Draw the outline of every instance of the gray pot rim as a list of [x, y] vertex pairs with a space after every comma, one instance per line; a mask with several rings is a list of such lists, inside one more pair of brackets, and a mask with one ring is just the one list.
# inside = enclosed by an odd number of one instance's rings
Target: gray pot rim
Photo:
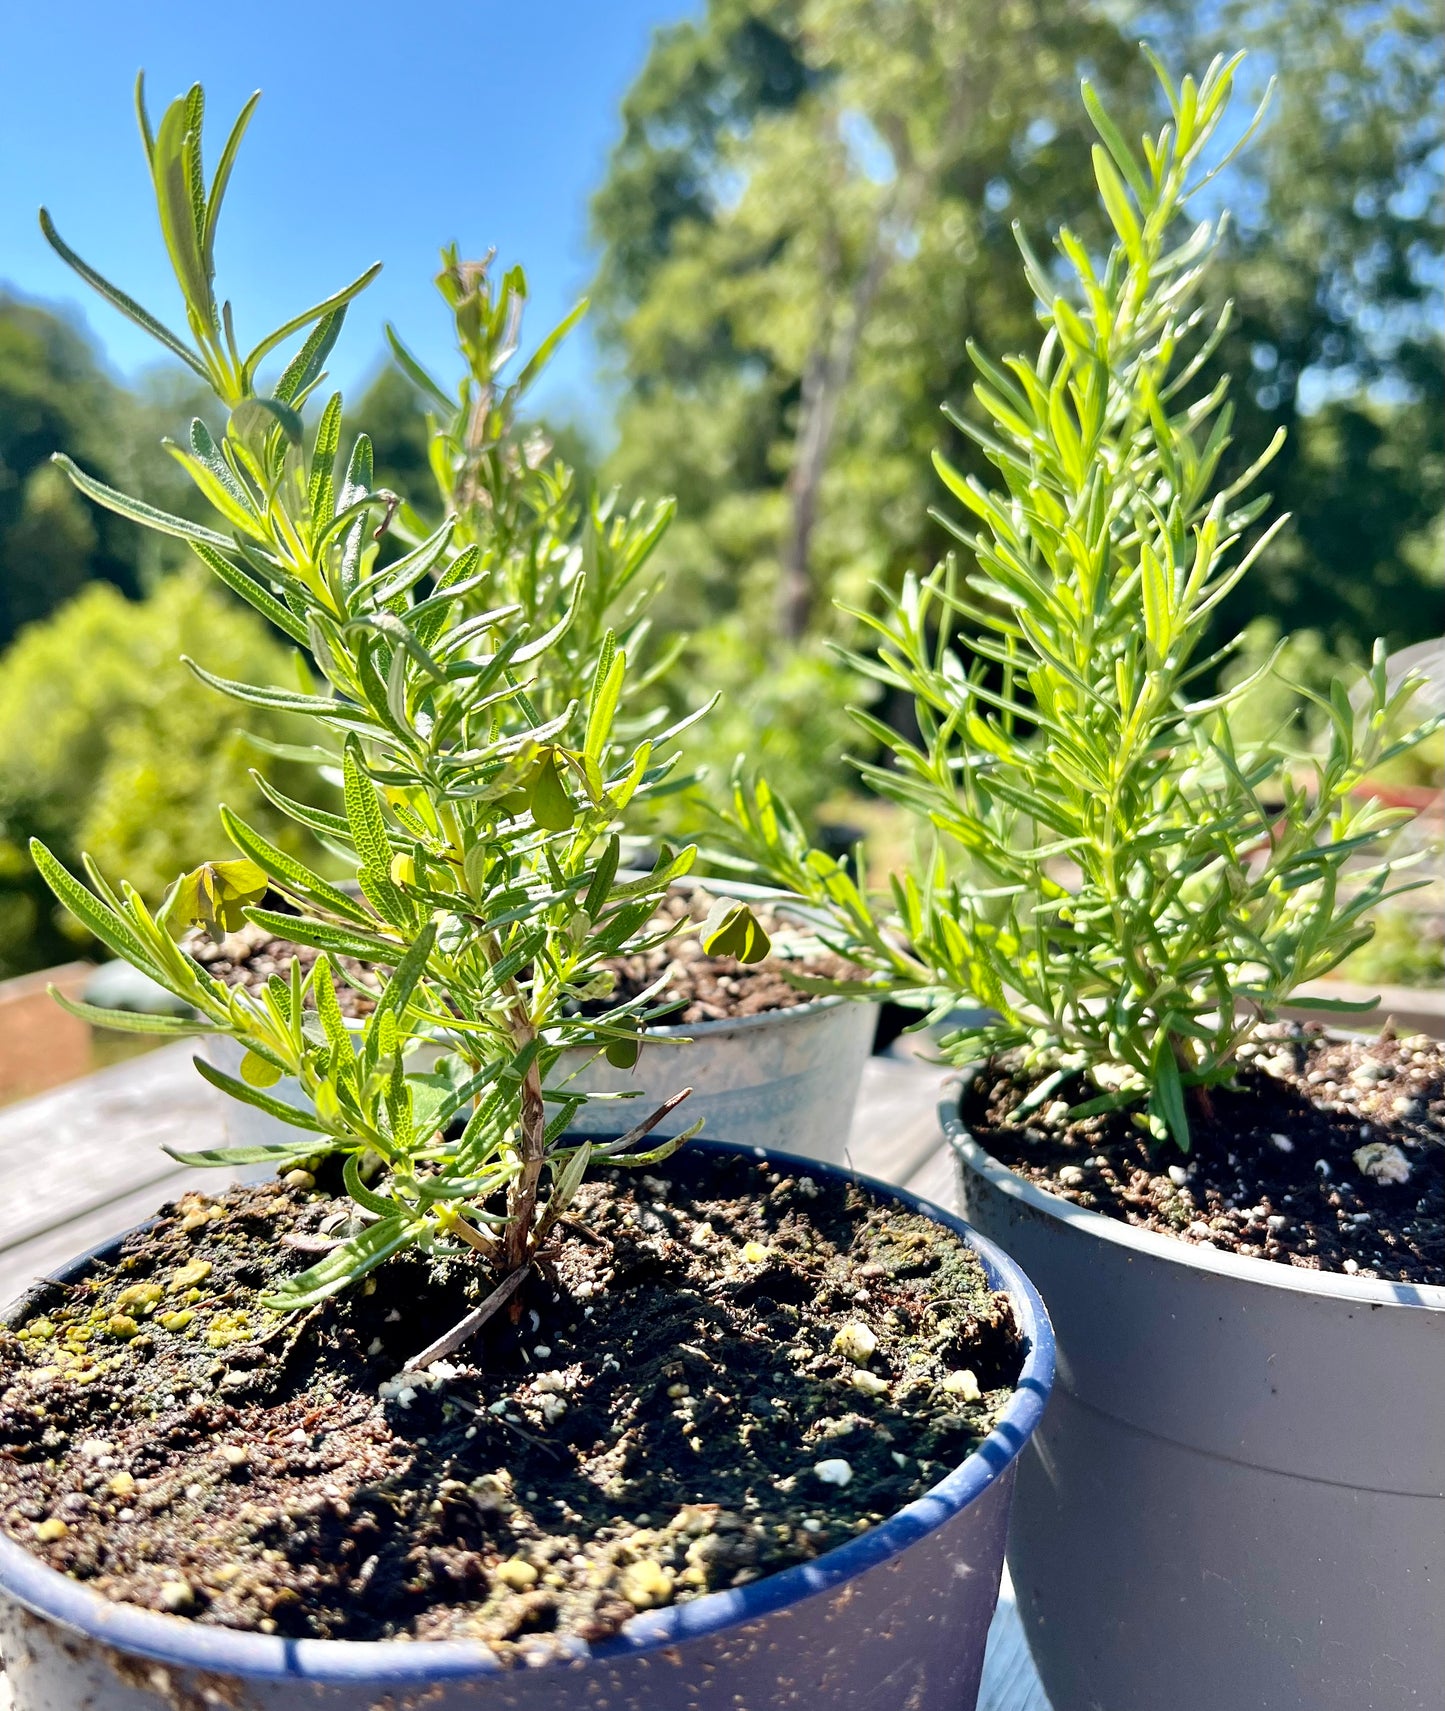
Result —
[[649, 1040], [670, 1039], [690, 1040], [699, 1036], [714, 1038], [770, 1026], [779, 1026], [810, 1019], [820, 1013], [846, 1004], [878, 1002], [830, 993], [802, 1003], [740, 1017], [730, 1017], [694, 1023], [664, 1023], [647, 1028], [640, 1037], [644, 1046]]
[[[730, 1017], [690, 1024], [684, 1023], [657, 1024], [646, 1029], [640, 1037], [641, 1045], [671, 1040], [687, 1043], [698, 1037], [717, 1038], [732, 1034], [804, 1021], [845, 1004], [870, 1004], [880, 1002], [883, 994], [877, 1000], [837, 994], [824, 995], [798, 1004], [741, 1017]], [[349, 1031], [359, 1034], [364, 1024], [360, 1019], [347, 1017], [344, 1022]]]
[[[872, 1529], [816, 1558], [743, 1586], [704, 1595], [685, 1604], [639, 1613], [615, 1637], [592, 1646], [578, 1639], [566, 1655], [534, 1667], [562, 1671], [586, 1659], [655, 1653], [803, 1602], [897, 1556], [956, 1516], [1013, 1467], [1043, 1413], [1055, 1376], [1055, 1342], [1046, 1308], [1026, 1274], [1007, 1254], [956, 1215], [900, 1187], [846, 1169], [773, 1149], [697, 1139], [690, 1146], [703, 1152], [751, 1154], [805, 1174], [836, 1176], [899, 1203], [955, 1232], [980, 1256], [995, 1285], [1009, 1293], [1026, 1345], [1018, 1383], [990, 1432], [977, 1449], [928, 1491]], [[60, 1573], [0, 1532], [0, 1590], [38, 1617], [165, 1666], [259, 1679], [341, 1683], [360, 1680], [404, 1691], [458, 1678], [507, 1675], [510, 1670], [481, 1642], [294, 1640], [201, 1624], [113, 1601]], [[77, 1257], [61, 1273], [72, 1273], [125, 1239], [119, 1235]], [[51, 1279], [30, 1287], [0, 1317], [8, 1325]]]
[[1276, 1262], [1206, 1248], [1130, 1224], [1080, 1206], [1017, 1175], [986, 1151], [963, 1122], [959, 1109], [964, 1091], [983, 1066], [973, 1063], [959, 1072], [955, 1089], [938, 1104], [938, 1117], [946, 1140], [961, 1163], [1010, 1200], [1085, 1236], [1206, 1274], [1310, 1296], [1332, 1298], [1374, 1308], [1384, 1306], [1445, 1313], [1445, 1285], [1393, 1283], [1383, 1279], [1364, 1279], [1337, 1272], [1313, 1271]]

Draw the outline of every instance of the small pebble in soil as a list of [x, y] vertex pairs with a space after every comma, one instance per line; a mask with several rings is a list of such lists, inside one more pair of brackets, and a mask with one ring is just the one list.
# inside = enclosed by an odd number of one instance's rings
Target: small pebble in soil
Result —
[[1367, 1059], [1352, 1071], [1349, 1079], [1357, 1085], [1364, 1087], [1374, 1086], [1392, 1078], [1394, 1073], [1391, 1067], [1372, 1059]]
[[819, 1480], [826, 1484], [840, 1488], [848, 1486], [853, 1477], [853, 1470], [850, 1463], [844, 1458], [829, 1458], [815, 1464], [813, 1471]]
[[670, 1572], [651, 1559], [643, 1559], [624, 1568], [618, 1582], [620, 1594], [639, 1611], [654, 1608], [671, 1602], [674, 1590], [673, 1576]]
[[1399, 1146], [1376, 1141], [1360, 1147], [1353, 1154], [1354, 1162], [1362, 1174], [1379, 1182], [1399, 1184], [1409, 1179], [1412, 1167], [1408, 1158]]
[[877, 1348], [877, 1337], [870, 1327], [863, 1323], [854, 1321], [846, 1324], [838, 1331], [833, 1340], [833, 1348], [846, 1359], [858, 1364], [865, 1364], [871, 1359]]

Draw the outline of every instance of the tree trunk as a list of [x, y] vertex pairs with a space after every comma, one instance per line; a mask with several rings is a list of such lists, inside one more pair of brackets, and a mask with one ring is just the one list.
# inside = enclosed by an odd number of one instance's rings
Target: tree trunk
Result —
[[921, 183], [918, 175], [900, 176], [879, 213], [868, 260], [852, 291], [843, 315], [831, 317], [806, 363], [803, 374], [794, 460], [786, 485], [792, 504], [788, 530], [781, 550], [780, 635], [794, 646], [806, 637], [812, 615], [815, 594], [811, 564], [812, 542], [818, 519], [822, 483], [826, 472], [842, 396], [853, 375], [859, 346], [876, 299], [896, 253], [896, 241], [917, 202]]

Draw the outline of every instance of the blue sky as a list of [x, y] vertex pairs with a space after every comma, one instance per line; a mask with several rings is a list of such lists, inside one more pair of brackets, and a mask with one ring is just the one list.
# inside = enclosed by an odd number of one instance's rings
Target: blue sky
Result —
[[[619, 100], [643, 64], [654, 28], [697, 9], [689, 0], [341, 0], [251, 0], [243, 7], [181, 5], [172, 0], [87, 0], [5, 7], [6, 98], [0, 105], [0, 280], [26, 295], [78, 307], [114, 370], [129, 378], [155, 360], [147, 337], [85, 289], [43, 242], [35, 213], [44, 202], [65, 239], [86, 259], [174, 326], [183, 320], [164, 257], [132, 107], [133, 76], [144, 66], [152, 115], [197, 79], [207, 87], [208, 172], [237, 110], [256, 87], [264, 91], [227, 197], [217, 256], [219, 290], [235, 301], [243, 345], [382, 259], [384, 273], [352, 310], [330, 369], [350, 389], [380, 362], [383, 322], [393, 320], [417, 352], [445, 367], [449, 346], [445, 313], [431, 288], [439, 245], [454, 238], [471, 255], [496, 245], [501, 259], [524, 263], [533, 295], [527, 319], [535, 337], [568, 309], [590, 279], [586, 206], [619, 131]], [[548, 392], [557, 406], [595, 409], [594, 352], [576, 335], [557, 360]]]

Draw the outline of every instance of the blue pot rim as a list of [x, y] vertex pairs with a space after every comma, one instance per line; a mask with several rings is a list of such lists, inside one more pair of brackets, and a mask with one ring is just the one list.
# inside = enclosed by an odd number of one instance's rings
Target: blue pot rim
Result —
[[[653, 1652], [761, 1618], [831, 1589], [897, 1556], [959, 1514], [1009, 1470], [1042, 1417], [1054, 1379], [1055, 1347], [1052, 1328], [1041, 1299], [1026, 1275], [1004, 1252], [953, 1213], [889, 1183], [776, 1149], [696, 1139], [689, 1151], [751, 1155], [802, 1174], [844, 1179], [932, 1219], [963, 1239], [980, 1257], [991, 1286], [1009, 1294], [1026, 1346], [1018, 1385], [989, 1434], [971, 1455], [928, 1491], [875, 1528], [821, 1555], [741, 1587], [706, 1594], [686, 1603], [638, 1614], [609, 1640], [591, 1645], [577, 1639], [569, 1655], [551, 1658], [536, 1667], [553, 1668]], [[176, 1668], [254, 1679], [342, 1683], [360, 1681], [400, 1690], [449, 1679], [508, 1674], [511, 1669], [481, 1642], [295, 1640], [200, 1624], [110, 1600], [53, 1569], [0, 1532], [0, 1592], [36, 1615], [120, 1651]], [[91, 1261], [115, 1251], [123, 1235], [90, 1250], [54, 1274], [52, 1281], [67, 1281]], [[25, 1307], [29, 1290], [3, 1315], [7, 1323]]]

